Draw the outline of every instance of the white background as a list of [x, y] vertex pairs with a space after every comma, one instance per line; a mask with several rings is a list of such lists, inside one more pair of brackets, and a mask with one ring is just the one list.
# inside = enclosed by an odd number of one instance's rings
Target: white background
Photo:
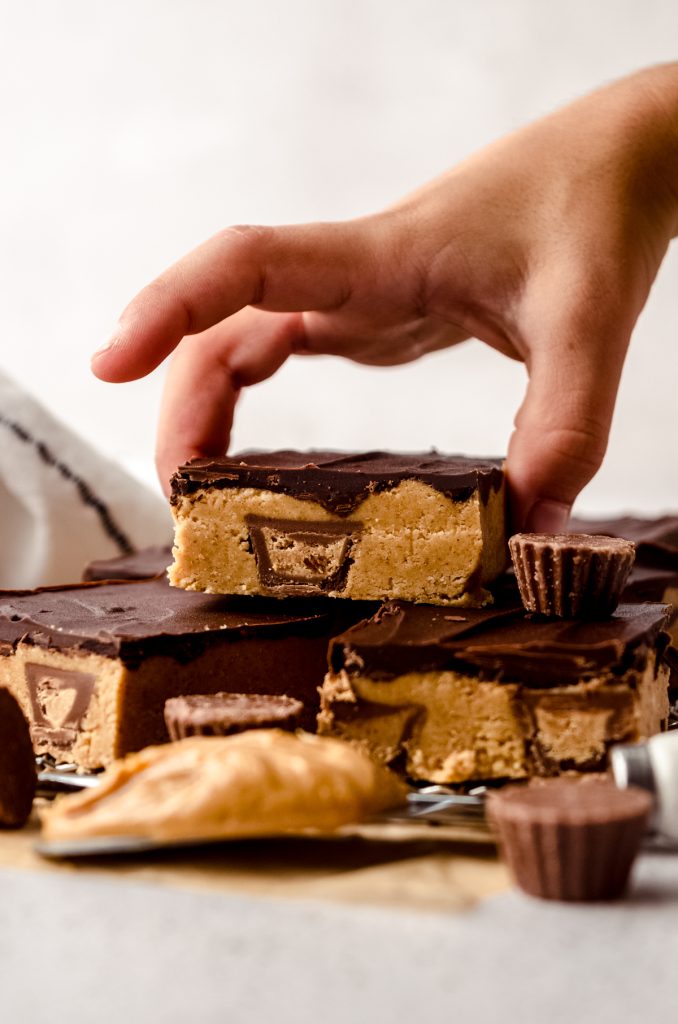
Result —
[[[140, 383], [112, 386], [89, 375], [89, 354], [104, 341], [123, 306], [154, 274], [220, 227], [239, 222], [273, 223], [350, 217], [380, 208], [495, 137], [612, 78], [651, 63], [678, 58], [678, 5], [672, 0], [302, 0], [152, 0], [8, 2], [0, 2], [0, 107], [2, 130], [0, 210], [0, 286], [3, 292], [0, 366], [36, 393], [62, 419], [150, 480], [154, 434], [163, 370]], [[273, 380], [251, 390], [240, 404], [234, 447], [427, 448], [491, 455], [504, 453], [525, 380], [523, 368], [473, 342], [407, 367], [382, 371], [325, 359], [291, 361]], [[583, 495], [581, 507], [592, 510], [632, 508], [651, 511], [678, 506], [675, 399], [678, 388], [678, 245], [667, 257], [639, 326], [629, 355], [605, 467]]]

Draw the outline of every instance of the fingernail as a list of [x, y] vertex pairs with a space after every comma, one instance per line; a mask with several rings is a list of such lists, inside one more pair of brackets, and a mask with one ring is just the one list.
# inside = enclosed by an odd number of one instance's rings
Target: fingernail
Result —
[[528, 532], [549, 533], [554, 534], [565, 532], [570, 517], [571, 505], [553, 500], [540, 500], [533, 505], [528, 514], [524, 529]]
[[118, 332], [116, 330], [100, 348], [96, 350], [92, 356], [92, 361], [116, 347], [120, 340]]

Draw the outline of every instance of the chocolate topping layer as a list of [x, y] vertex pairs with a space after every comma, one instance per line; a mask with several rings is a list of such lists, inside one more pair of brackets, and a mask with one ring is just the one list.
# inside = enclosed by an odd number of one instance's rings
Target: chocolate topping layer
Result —
[[229, 457], [193, 460], [180, 468], [172, 479], [172, 500], [205, 488], [249, 487], [285, 493], [297, 498], [316, 502], [335, 515], [349, 515], [370, 493], [395, 487], [404, 480], [416, 479], [440, 491], [453, 500], [465, 500], [477, 489], [484, 500], [491, 490], [499, 489], [503, 477], [502, 460], [497, 458], [479, 459], [455, 455], [443, 455], [431, 449], [431, 452], [406, 454], [383, 452], [353, 453], [310, 451], [245, 452]]
[[[658, 567], [643, 565], [634, 565], [627, 582], [622, 593], [622, 600], [631, 601], [662, 601], [668, 588], [678, 588], [678, 569], [665, 569]], [[674, 607], [674, 618], [678, 609]]]
[[85, 568], [83, 572], [83, 581], [87, 582], [109, 580], [120, 580], [147, 579], [157, 576], [164, 576], [168, 567], [172, 561], [171, 544], [166, 546], [149, 547], [137, 551], [132, 554], [110, 559], [92, 561]]
[[119, 658], [129, 665], [154, 654], [170, 653], [174, 658], [190, 660], [213, 639], [258, 635], [273, 636], [314, 633], [327, 628], [332, 602], [294, 601], [294, 610], [284, 611], [275, 599], [222, 597], [183, 591], [170, 587], [164, 577], [149, 580], [91, 583], [26, 591], [0, 591], [0, 644], [13, 646], [22, 639], [41, 647], [88, 651]]
[[473, 667], [481, 675], [541, 686], [572, 684], [602, 671], [623, 672], [634, 666], [636, 650], [659, 643], [662, 651], [668, 639], [662, 632], [669, 616], [670, 606], [659, 604], [621, 605], [609, 619], [596, 621], [541, 620], [524, 613], [523, 609], [514, 605], [481, 609], [452, 609], [393, 602], [382, 607], [372, 619], [353, 627], [333, 640], [330, 645], [330, 663], [333, 670], [382, 678], [390, 678], [410, 672]]

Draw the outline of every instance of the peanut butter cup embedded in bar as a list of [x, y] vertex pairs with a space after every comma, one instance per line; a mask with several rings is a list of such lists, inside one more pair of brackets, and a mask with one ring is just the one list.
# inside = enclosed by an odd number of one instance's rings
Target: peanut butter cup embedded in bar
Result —
[[610, 781], [557, 779], [527, 786], [512, 786], [490, 793], [487, 806], [488, 816], [497, 833], [502, 854], [518, 886], [531, 895], [543, 898], [570, 901], [614, 900], [624, 894], [631, 869], [646, 830], [652, 806], [652, 795], [638, 788], [619, 789]]
[[632, 542], [615, 537], [574, 534], [551, 535], [523, 533], [510, 537], [509, 546], [522, 602], [527, 611], [562, 618], [599, 618], [609, 616], [617, 606], [634, 561], [635, 546]]
[[366, 600], [401, 598], [424, 603], [481, 605], [489, 598], [485, 586], [502, 572], [506, 564], [504, 479], [500, 460], [441, 455], [434, 451], [422, 454], [309, 452], [282, 451], [251, 453], [215, 459], [196, 459], [180, 468], [173, 478], [171, 503], [175, 524], [174, 562], [169, 571], [170, 583], [179, 588], [227, 594], [284, 597], [321, 595]]
[[165, 704], [164, 717], [170, 737], [174, 742], [193, 735], [224, 736], [259, 728], [276, 728], [293, 731], [298, 727], [304, 709], [301, 701], [282, 695], [220, 693], [208, 695], [189, 695], [169, 699]]

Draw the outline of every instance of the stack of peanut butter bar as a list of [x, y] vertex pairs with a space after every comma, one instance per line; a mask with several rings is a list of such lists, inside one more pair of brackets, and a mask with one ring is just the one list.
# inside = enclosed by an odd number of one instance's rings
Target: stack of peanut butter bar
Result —
[[504, 477], [500, 460], [426, 454], [295, 452], [284, 451], [191, 461], [173, 478], [171, 502], [176, 533], [168, 583], [163, 571], [172, 556], [165, 550], [91, 568], [88, 583], [0, 596], [0, 684], [10, 687], [30, 721], [35, 749], [92, 768], [167, 737], [162, 711], [169, 697], [220, 692], [285, 694], [304, 702], [304, 726], [345, 740], [413, 779], [450, 784], [604, 769], [610, 744], [640, 740], [664, 728], [668, 714], [666, 650], [670, 608], [659, 602], [623, 603], [605, 620], [555, 621], [525, 613], [506, 569], [508, 560]]

